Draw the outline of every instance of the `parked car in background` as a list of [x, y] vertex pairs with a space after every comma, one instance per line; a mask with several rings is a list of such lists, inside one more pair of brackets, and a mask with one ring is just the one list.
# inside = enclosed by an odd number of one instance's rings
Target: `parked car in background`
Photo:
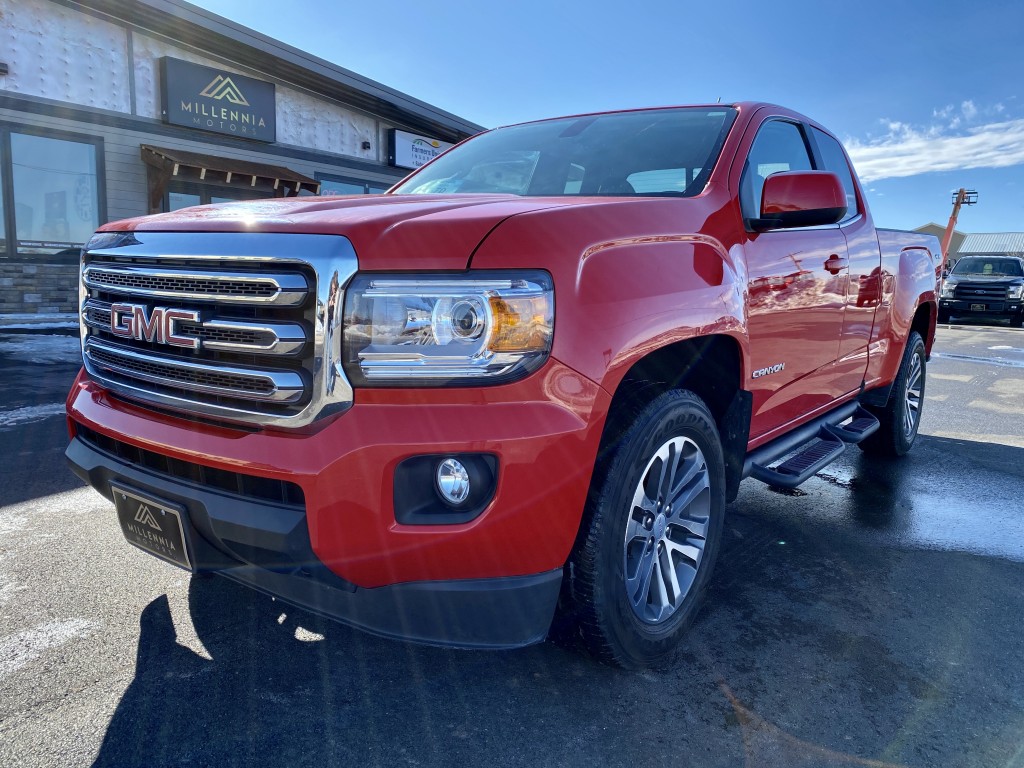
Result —
[[1008, 319], [1013, 327], [1021, 327], [1024, 323], [1024, 259], [1006, 256], [970, 256], [959, 259], [942, 283], [938, 315], [939, 322], [949, 322], [951, 315], [961, 319], [979, 318], [992, 319]]

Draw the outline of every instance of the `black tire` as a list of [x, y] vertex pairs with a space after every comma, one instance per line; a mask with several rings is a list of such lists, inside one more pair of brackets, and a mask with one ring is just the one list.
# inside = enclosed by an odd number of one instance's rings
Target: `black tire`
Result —
[[[725, 483], [721, 443], [714, 419], [701, 399], [689, 391], [671, 390], [657, 397], [637, 414], [597, 467], [579, 537], [570, 561], [568, 593], [578, 632], [591, 654], [603, 662], [628, 669], [646, 668], [667, 659], [697, 614], [717, 556], [723, 528]], [[635, 567], [632, 580], [627, 581], [627, 569]], [[627, 595], [627, 584], [634, 586], [632, 598]], [[676, 483], [668, 495], [662, 491]], [[666, 468], [672, 473], [664, 483]]]
[[1013, 328], [1020, 328], [1024, 327], [1024, 315], [1020, 315], [1010, 318], [1010, 326]]
[[937, 313], [937, 322], [940, 323], [945, 324], [950, 322], [951, 316], [949, 309], [939, 309]]
[[904, 456], [912, 447], [918, 434], [925, 396], [926, 372], [925, 347], [921, 336], [915, 331], [911, 331], [907, 341], [900, 367], [893, 385], [887, 405], [881, 408], [870, 408], [882, 424], [876, 432], [859, 444], [860, 448], [867, 453], [885, 456]]

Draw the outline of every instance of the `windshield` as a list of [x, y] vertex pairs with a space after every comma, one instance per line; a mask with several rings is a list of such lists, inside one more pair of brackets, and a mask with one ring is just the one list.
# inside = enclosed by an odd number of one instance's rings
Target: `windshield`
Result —
[[500, 193], [531, 196], [693, 196], [703, 189], [729, 129], [735, 118], [735, 109], [718, 107], [656, 110], [570, 118], [513, 126], [484, 133], [447, 153], [395, 189], [397, 194], [458, 193]]
[[1016, 259], [1000, 258], [969, 257], [960, 259], [952, 270], [952, 275], [963, 275], [967, 274], [978, 275], [1009, 276], [1017, 277], [1024, 276], [1024, 270], [1020, 261]]

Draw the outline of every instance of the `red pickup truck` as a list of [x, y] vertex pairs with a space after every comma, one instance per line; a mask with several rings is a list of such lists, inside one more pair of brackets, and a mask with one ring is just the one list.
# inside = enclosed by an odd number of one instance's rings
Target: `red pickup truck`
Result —
[[84, 366], [68, 398], [69, 459], [77, 474], [112, 501], [126, 539], [158, 557], [195, 572], [216, 572], [292, 603], [381, 635], [461, 647], [516, 647], [545, 639], [557, 610], [598, 659], [628, 667], [646, 666], [668, 656], [699, 608], [720, 545], [725, 509], [744, 477], [787, 488], [802, 483], [852, 444], [891, 457], [908, 452], [917, 434], [935, 325], [941, 254], [933, 237], [875, 229], [862, 189], [839, 142], [816, 122], [775, 105], [745, 103], [590, 114], [486, 131], [454, 148], [380, 196], [283, 199], [196, 208], [106, 225], [83, 250], [81, 321]]

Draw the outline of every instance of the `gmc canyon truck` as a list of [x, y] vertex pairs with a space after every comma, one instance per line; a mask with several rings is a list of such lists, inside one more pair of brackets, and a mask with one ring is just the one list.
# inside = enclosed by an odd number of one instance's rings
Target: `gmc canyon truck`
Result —
[[934, 335], [941, 256], [935, 237], [875, 229], [861, 186], [840, 143], [815, 121], [774, 105], [742, 103], [583, 115], [500, 128], [466, 140], [380, 196], [279, 199], [204, 207], [108, 224], [84, 248], [80, 275], [83, 368], [68, 397], [69, 459], [77, 474], [113, 502], [123, 534], [135, 546], [194, 573], [216, 572], [285, 601], [380, 635], [456, 647], [507, 648], [543, 641], [557, 615], [599, 660], [636, 669], [668, 657], [697, 611], [721, 545], [725, 509], [745, 477], [787, 489], [799, 485], [853, 444], [873, 453], [899, 457], [915, 443], [925, 393], [925, 367]]

